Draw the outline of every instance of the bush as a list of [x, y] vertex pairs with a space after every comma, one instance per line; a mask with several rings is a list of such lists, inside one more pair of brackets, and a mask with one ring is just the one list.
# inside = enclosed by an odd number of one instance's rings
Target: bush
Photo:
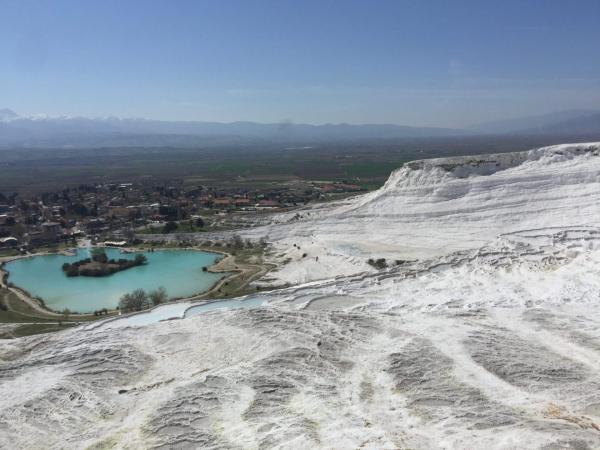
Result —
[[171, 221], [166, 223], [163, 228], [163, 233], [166, 234], [176, 231], [178, 227], [177, 223]]
[[244, 247], [244, 243], [242, 238], [238, 235], [236, 234], [231, 238], [230, 245], [235, 248], [242, 248]]
[[77, 276], [79, 275], [79, 271], [78, 266], [74, 265], [69, 265], [65, 271], [67, 277], [72, 277]]
[[370, 265], [378, 269], [383, 269], [387, 267], [388, 267], [387, 263], [385, 258], [380, 258], [376, 260], [375, 261], [372, 257], [366, 262]]
[[135, 257], [133, 263], [134, 261], [135, 265], [141, 265], [146, 264], [147, 260], [146, 256], [142, 254], [137, 254]]
[[120, 298], [119, 305], [119, 309], [125, 312], [132, 311], [140, 311], [145, 308], [149, 305], [148, 296], [143, 289], [137, 289], [130, 293], [125, 294]]
[[93, 261], [101, 263], [107, 263], [108, 261], [108, 257], [104, 249], [100, 248], [93, 248], [91, 252]]
[[62, 313], [64, 320], [68, 321], [70, 317], [71, 313], [71, 311], [67, 308], [66, 308], [60, 313]]
[[168, 301], [168, 297], [167, 292], [165, 288], [161, 286], [157, 289], [153, 291], [151, 291], [148, 295], [148, 297], [153, 306], [156, 306], [167, 301]]

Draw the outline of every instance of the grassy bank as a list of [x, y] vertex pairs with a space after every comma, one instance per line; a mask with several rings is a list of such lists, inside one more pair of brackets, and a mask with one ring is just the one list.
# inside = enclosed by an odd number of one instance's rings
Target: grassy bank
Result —
[[0, 327], [0, 338], [9, 338], [25, 336], [49, 332], [59, 331], [75, 325], [83, 321], [90, 321], [98, 318], [91, 315], [86, 315], [70, 316], [62, 315], [58, 316], [47, 314], [37, 309], [35, 309], [13, 292], [5, 288], [0, 288], [0, 324], [15, 324], [15, 327], [11, 327], [9, 331], [3, 331]]

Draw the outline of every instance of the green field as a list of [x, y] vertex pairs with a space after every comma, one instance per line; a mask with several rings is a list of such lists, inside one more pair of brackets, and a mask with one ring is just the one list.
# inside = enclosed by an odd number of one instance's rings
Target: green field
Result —
[[187, 185], [207, 184], [223, 187], [264, 187], [268, 185], [296, 179], [311, 180], [348, 181], [369, 186], [381, 185], [393, 170], [410, 160], [448, 156], [515, 151], [563, 142], [578, 142], [589, 140], [588, 136], [512, 137], [491, 136], [487, 137], [434, 138], [314, 144], [309, 148], [290, 148], [282, 144], [246, 145], [194, 148], [138, 148], [134, 147], [101, 149], [0, 149], [0, 189], [2, 193], [53, 190], [84, 183], [161, 182], [173, 181]]

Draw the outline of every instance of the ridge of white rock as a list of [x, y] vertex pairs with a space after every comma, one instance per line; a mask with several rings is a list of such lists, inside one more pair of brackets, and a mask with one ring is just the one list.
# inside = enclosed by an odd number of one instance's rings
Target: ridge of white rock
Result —
[[[323, 232], [322, 242], [332, 249], [335, 221], [342, 227], [337, 239], [341, 243], [330, 256], [332, 277], [262, 294], [267, 306], [255, 309], [215, 310], [191, 318], [138, 327], [73, 329], [60, 333], [0, 342], [0, 448], [186, 448], [465, 449], [594, 449], [600, 447], [600, 221], [598, 145], [560, 146], [525, 153], [499, 156], [416, 162], [393, 173], [383, 190], [305, 213], [309, 217], [268, 227], [275, 245]], [[382, 220], [391, 254], [404, 248], [410, 219], [419, 230], [417, 247], [432, 250], [390, 268], [343, 275], [343, 258], [358, 259], [372, 251], [380, 226]], [[451, 222], [457, 226], [451, 245], [438, 249], [426, 236], [441, 240]], [[475, 234], [459, 228], [461, 215], [464, 227], [476, 226]], [[477, 202], [470, 211], [464, 197]], [[455, 218], [447, 201], [459, 208]], [[485, 198], [486, 188], [497, 200]], [[359, 217], [366, 208], [371, 216]]]
[[306, 282], [336, 275], [349, 275], [373, 269], [365, 262], [370, 258], [385, 258], [389, 261], [439, 256], [460, 250], [482, 246], [504, 233], [550, 226], [597, 225], [600, 200], [600, 143], [550, 146], [525, 152], [435, 159], [412, 162], [393, 172], [382, 188], [369, 194], [344, 201], [337, 205], [305, 211], [300, 218], [287, 223], [258, 228], [247, 233], [249, 237], [268, 236], [280, 256], [279, 261], [292, 260], [272, 275], [274, 284]]

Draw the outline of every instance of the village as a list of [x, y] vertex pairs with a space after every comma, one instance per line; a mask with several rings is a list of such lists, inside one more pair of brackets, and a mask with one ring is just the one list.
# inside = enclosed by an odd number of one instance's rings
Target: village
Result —
[[286, 211], [314, 202], [336, 199], [364, 190], [360, 185], [340, 182], [296, 181], [291, 183], [273, 183], [267, 186], [222, 188], [213, 186], [187, 186], [175, 182], [159, 184], [129, 183], [84, 184], [54, 192], [34, 194], [14, 193], [10, 194], [0, 193], [0, 253], [5, 254], [26, 253], [60, 244], [71, 245], [84, 238], [96, 243], [119, 246], [134, 242], [136, 234], [182, 233], [223, 230], [247, 223], [275, 212]]

